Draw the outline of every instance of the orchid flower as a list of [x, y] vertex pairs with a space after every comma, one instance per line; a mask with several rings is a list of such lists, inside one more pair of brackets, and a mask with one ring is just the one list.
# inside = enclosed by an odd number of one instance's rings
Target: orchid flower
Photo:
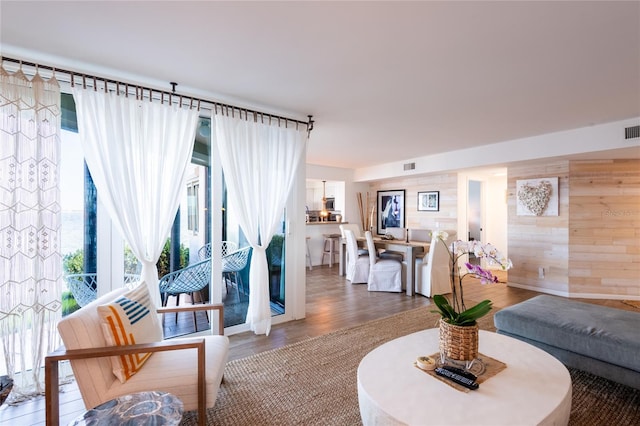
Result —
[[[497, 283], [498, 279], [491, 271], [480, 266], [466, 262], [464, 265], [467, 270], [464, 274], [458, 263], [458, 259], [463, 256], [469, 254], [474, 254], [476, 258], [485, 258], [490, 265], [499, 264], [502, 270], [507, 270], [513, 267], [511, 260], [505, 257], [496, 247], [491, 244], [485, 244], [477, 240], [467, 241], [458, 240], [451, 243], [448, 247], [451, 265], [451, 271], [452, 307], [455, 312], [460, 313], [466, 310], [464, 302], [462, 280], [468, 274], [480, 279], [482, 284]], [[448, 237], [448, 233], [441, 231], [437, 231], [432, 235], [446, 245]]]
[[467, 262], [465, 265], [468, 271], [465, 275], [470, 274], [481, 280], [481, 284], [496, 283], [498, 282], [498, 278], [494, 275], [488, 270], [484, 269], [478, 265], [474, 265]]

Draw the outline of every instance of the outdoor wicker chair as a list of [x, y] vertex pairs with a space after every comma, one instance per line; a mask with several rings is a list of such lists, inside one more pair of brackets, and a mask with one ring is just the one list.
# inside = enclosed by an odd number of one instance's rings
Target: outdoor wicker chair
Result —
[[[237, 244], [233, 242], [229, 241], [222, 241], [220, 253], [220, 256], [224, 256], [231, 252], [232, 252], [238, 249]], [[211, 243], [207, 243], [198, 250], [198, 254], [199, 260], [203, 260], [211, 258]]]
[[[79, 306], [82, 308], [97, 298], [97, 273], [83, 273], [81, 274], [72, 274], [65, 276], [68, 288]], [[127, 287], [131, 287], [131, 284], [140, 281], [140, 275], [136, 274], [125, 274], [124, 277], [123, 284]]]
[[224, 279], [228, 293], [228, 284], [232, 278], [238, 292], [238, 299], [240, 299], [240, 286], [244, 287], [242, 291], [246, 293], [240, 272], [246, 267], [249, 255], [252, 247], [248, 246], [229, 253], [221, 257], [223, 279]]
[[[180, 295], [185, 293], [190, 295], [192, 303], [194, 302], [194, 293], [198, 293], [202, 302], [204, 302], [202, 295], [202, 291], [209, 283], [211, 272], [211, 258], [198, 262], [181, 269], [165, 275], [159, 280], [159, 288], [161, 296], [162, 306], [166, 306], [169, 297], [174, 295], [177, 299], [176, 304], [177, 307], [179, 304]], [[193, 314], [194, 326], [197, 332], [196, 314], [194, 310]], [[177, 312], [176, 314], [176, 323], [177, 321]]]

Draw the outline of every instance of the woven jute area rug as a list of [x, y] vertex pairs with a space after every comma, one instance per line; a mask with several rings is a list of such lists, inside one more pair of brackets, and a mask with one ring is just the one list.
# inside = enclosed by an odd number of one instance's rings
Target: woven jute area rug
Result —
[[[430, 307], [422, 307], [273, 350], [228, 363], [215, 407], [207, 412], [207, 425], [361, 425], [357, 393], [357, 369], [361, 360], [367, 353], [389, 340], [424, 329], [436, 327], [439, 316], [429, 311]], [[640, 391], [581, 372], [570, 370], [574, 386], [570, 425], [640, 425]], [[480, 329], [494, 331], [493, 311], [479, 321]], [[196, 425], [195, 412], [187, 412], [181, 425]]]

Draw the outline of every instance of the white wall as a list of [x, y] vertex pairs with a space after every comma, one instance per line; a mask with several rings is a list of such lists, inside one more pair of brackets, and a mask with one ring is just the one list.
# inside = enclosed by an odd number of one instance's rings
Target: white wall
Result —
[[507, 174], [500, 176], [491, 176], [486, 180], [485, 207], [485, 212], [486, 242], [491, 243], [506, 256], [508, 257], [508, 202], [507, 195], [508, 185]]
[[306, 226], [304, 208], [306, 200], [306, 164], [301, 164], [292, 187], [290, 196], [287, 202], [287, 212], [285, 262], [285, 280], [286, 284], [285, 291], [285, 315], [273, 317], [273, 325], [294, 319], [303, 319], [306, 314], [306, 244], [305, 238]]

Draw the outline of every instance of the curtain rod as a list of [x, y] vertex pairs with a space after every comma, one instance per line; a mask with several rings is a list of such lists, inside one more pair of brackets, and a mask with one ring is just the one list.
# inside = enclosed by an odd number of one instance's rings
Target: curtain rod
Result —
[[[251, 114], [256, 122], [259, 116], [262, 121], [266, 117], [270, 121], [274, 119], [279, 121], [284, 120], [286, 126], [288, 122], [292, 122], [298, 125], [305, 125], [309, 134], [313, 130], [314, 122], [312, 115], [308, 115], [308, 122], [240, 107], [209, 100], [201, 98], [177, 94], [175, 89], [178, 83], [170, 82], [172, 88], [172, 92], [137, 85], [97, 76], [27, 61], [4, 56], [0, 56], [0, 62], [10, 62], [18, 64], [20, 71], [23, 66], [34, 67], [37, 74], [40, 69], [44, 69], [52, 72], [52, 76], [56, 76], [56, 74], [62, 74], [67, 76], [68, 80], [64, 80], [72, 85], [79, 84], [86, 88], [89, 80], [88, 85], [96, 90], [102, 90], [97, 87], [97, 81], [104, 83], [104, 90], [107, 90], [107, 84], [115, 85], [119, 91], [121, 87], [125, 89], [126, 97], [130, 94], [128, 89], [135, 89], [135, 95], [138, 100], [147, 96], [151, 101], [157, 95], [155, 99], [159, 99], [164, 103], [164, 97], [168, 95], [168, 99], [170, 106], [172, 104], [174, 97], [179, 97], [178, 102], [180, 106], [185, 105], [191, 108], [195, 107], [210, 110], [217, 114], [219, 107], [221, 112], [225, 111], [228, 115], [230, 110], [233, 117], [237, 110], [241, 118], [243, 114], [248, 121]], [[76, 77], [81, 78], [81, 83], [76, 83]], [[143, 94], [146, 91], [148, 95]], [[186, 100], [186, 104], [182, 102]]]

